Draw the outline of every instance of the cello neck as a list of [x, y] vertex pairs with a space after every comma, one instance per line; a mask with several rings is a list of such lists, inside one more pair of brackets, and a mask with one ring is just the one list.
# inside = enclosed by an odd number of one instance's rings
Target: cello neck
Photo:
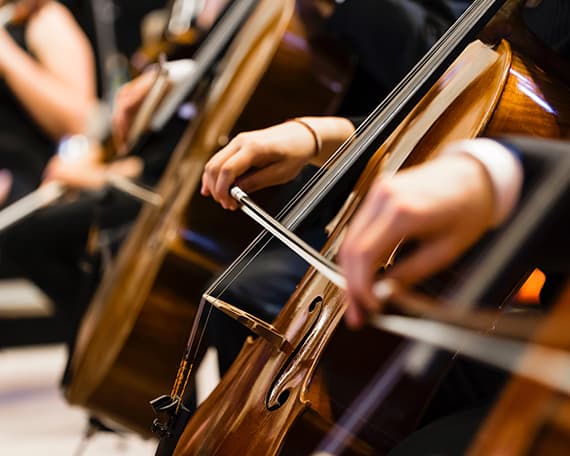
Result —
[[193, 57], [195, 64], [194, 72], [181, 86], [177, 97], [172, 97], [168, 102], [163, 104], [154, 117], [153, 123], [154, 129], [161, 129], [176, 111], [178, 107], [193, 90], [198, 84], [213, 68], [215, 63], [224, 51], [227, 45], [251, 12], [259, 0], [236, 0], [232, 4], [224, 13], [222, 17], [214, 28], [208, 35]]

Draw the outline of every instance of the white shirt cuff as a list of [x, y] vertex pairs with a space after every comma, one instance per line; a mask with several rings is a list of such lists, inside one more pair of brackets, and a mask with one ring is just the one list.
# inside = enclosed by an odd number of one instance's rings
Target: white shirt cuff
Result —
[[504, 222], [514, 209], [519, 199], [524, 176], [522, 166], [520, 162], [511, 151], [496, 141], [485, 138], [453, 142], [445, 147], [441, 154], [456, 153], [465, 153], [477, 159], [485, 168], [492, 183], [495, 195], [495, 209], [492, 223], [494, 228]]

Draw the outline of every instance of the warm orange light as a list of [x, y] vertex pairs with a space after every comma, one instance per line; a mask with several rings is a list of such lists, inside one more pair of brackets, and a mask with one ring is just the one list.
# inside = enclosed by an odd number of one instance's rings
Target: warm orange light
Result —
[[539, 304], [539, 295], [542, 288], [545, 282], [546, 277], [542, 271], [535, 269], [525, 282], [519, 291], [516, 297], [516, 301], [527, 304]]

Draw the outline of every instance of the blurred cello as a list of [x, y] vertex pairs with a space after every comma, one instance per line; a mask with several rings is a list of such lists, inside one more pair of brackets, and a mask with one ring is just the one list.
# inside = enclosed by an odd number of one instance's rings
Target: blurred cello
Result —
[[[515, 377], [507, 386], [477, 435], [467, 454], [471, 456], [484, 455], [498, 455], [521, 456], [534, 454], [539, 455], [566, 455], [570, 444], [570, 397], [565, 393], [524, 378]], [[533, 341], [537, 343], [546, 342], [570, 353], [570, 341], [568, 337], [567, 325], [570, 320], [570, 287], [567, 283], [554, 308], [549, 314], [547, 319], [534, 336]], [[562, 384], [566, 384], [567, 378], [564, 371], [566, 365], [549, 373]], [[533, 348], [530, 346], [528, 356], [533, 357]], [[528, 362], [523, 358], [522, 362]]]
[[168, 13], [163, 30], [158, 38], [146, 43], [131, 56], [130, 64], [135, 74], [142, 73], [149, 65], [158, 61], [160, 56], [164, 54], [170, 60], [189, 57], [203, 39], [219, 14], [230, 2], [230, 0], [209, 0], [205, 2], [193, 0], [171, 0], [168, 9]]
[[206, 41], [209, 50], [218, 49], [220, 34], [228, 34], [228, 21], [234, 25], [241, 16], [246, 18], [222, 59], [216, 62], [212, 82], [190, 108], [198, 111], [176, 149], [157, 191], [165, 202], [159, 207], [145, 207], [120, 252], [112, 270], [106, 274], [83, 321], [72, 361], [72, 378], [65, 395], [73, 403], [85, 406], [100, 415], [108, 417], [143, 434], [149, 434], [153, 414], [147, 402], [163, 391], [174, 375], [201, 292], [214, 275], [241, 249], [257, 229], [238, 216], [230, 217], [216, 205], [198, 195], [199, 182], [203, 166], [210, 156], [236, 131], [266, 126], [303, 113], [328, 113], [334, 111], [349, 77], [350, 63], [342, 56], [337, 55], [323, 43], [308, 39], [303, 23], [296, 14], [294, 0], [269, 0], [251, 1], [235, 0]]
[[[350, 336], [339, 326], [345, 306], [341, 291], [317, 271], [310, 270], [273, 324], [265, 324], [238, 310], [231, 310], [216, 299], [220, 291], [231, 282], [231, 272], [207, 291], [209, 299], [252, 327], [260, 337], [246, 342], [237, 360], [208, 399], [201, 405], [186, 426], [174, 454], [304, 454], [310, 452], [365, 380], [377, 368], [367, 355], [350, 347], [376, 347], [375, 359], [389, 359], [400, 350], [402, 340], [393, 336], [365, 333]], [[419, 66], [410, 73], [396, 91], [341, 150], [343, 156], [331, 165], [284, 221], [286, 228], [294, 227], [305, 208], [314, 208], [314, 202], [333, 185], [340, 168], [347, 169], [355, 161], [375, 151], [351, 196], [323, 252], [327, 259], [333, 258], [346, 225], [377, 173], [391, 174], [401, 167], [417, 163], [432, 156], [439, 146], [452, 140], [485, 134], [516, 133], [539, 136], [567, 137], [570, 131], [569, 90], [564, 84], [512, 50], [506, 41], [493, 48], [478, 42], [471, 44], [397, 128], [398, 117], [407, 115], [405, 104], [421, 93], [422, 83], [428, 86], [450, 57], [455, 55], [474, 30], [489, 19], [503, 2], [476, 1]], [[389, 395], [389, 403], [367, 424], [348, 450], [349, 454], [376, 454], [385, 452], [416, 426], [441, 376], [441, 372], [419, 384], [404, 376], [398, 378]], [[446, 291], [460, 301], [502, 302], [526, 273], [526, 265], [519, 265], [509, 278], [488, 291], [458, 284]], [[196, 338], [189, 342], [188, 357], [184, 359], [170, 399], [175, 410], [184, 396], [185, 379], [197, 345]], [[509, 2], [504, 13], [520, 8], [520, 2]], [[200, 331], [194, 328], [193, 334], [200, 336]]]

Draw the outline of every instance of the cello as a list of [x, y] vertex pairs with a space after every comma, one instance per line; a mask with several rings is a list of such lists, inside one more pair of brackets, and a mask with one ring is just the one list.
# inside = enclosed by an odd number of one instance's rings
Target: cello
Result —
[[[562, 455], [567, 453], [570, 442], [570, 429], [569, 416], [570, 404], [567, 392], [560, 391], [525, 378], [515, 378], [507, 386], [477, 435], [468, 452], [469, 456], [506, 454], [516, 456], [535, 454]], [[569, 318], [570, 294], [570, 287], [567, 285], [561, 294], [554, 308], [533, 339], [537, 342], [556, 340], [555, 346], [568, 352], [569, 348], [566, 328], [560, 322], [567, 323]], [[564, 383], [563, 373], [553, 369], [552, 376]], [[528, 357], [532, 356], [534, 347], [530, 347]]]
[[[339, 325], [345, 306], [340, 289], [313, 269], [306, 276], [272, 325], [257, 321], [253, 317], [234, 311], [238, 319], [255, 328], [260, 337], [246, 342], [238, 358], [219, 385], [188, 422], [174, 454], [304, 454], [312, 450], [323, 431], [331, 427], [347, 399], [332, 396], [331, 384], [322, 378], [348, 380], [359, 375], [368, 357], [342, 350], [347, 339]], [[399, 91], [388, 99], [384, 106], [396, 105], [384, 115], [372, 116], [361, 131], [349, 141], [342, 152], [354, 161], [369, 151], [376, 151], [355, 188], [323, 252], [325, 258], [333, 258], [345, 225], [378, 172], [389, 175], [401, 167], [417, 163], [433, 155], [438, 146], [452, 140], [481, 134], [518, 133], [539, 136], [567, 137], [569, 132], [568, 88], [532, 63], [515, 53], [507, 42], [502, 42], [494, 49], [477, 42], [471, 44], [405, 119], [382, 145], [386, 131], [377, 131], [403, 115], [403, 109], [397, 109], [419, 93], [414, 89], [437, 73], [437, 67], [454, 53], [448, 49], [460, 47], [475, 24], [485, 22], [502, 2], [477, 1], [425, 59], [420, 69], [416, 68], [402, 83]], [[355, 454], [373, 454], [385, 452], [415, 427], [439, 378], [431, 378], [431, 385], [413, 385], [412, 379], [404, 378], [393, 388], [390, 397], [397, 405], [384, 407], [348, 450]], [[323, 173], [323, 178], [314, 182], [314, 192], [303, 196], [296, 210], [282, 221], [290, 229], [317, 197], [315, 193], [325, 193], [335, 182], [336, 176], [351, 165], [340, 160]], [[489, 294], [460, 284], [448, 292], [461, 301], [501, 302], [526, 272], [524, 265], [508, 281]], [[191, 340], [171, 397], [173, 404], [183, 398], [185, 379], [201, 332], [195, 326]], [[378, 347], [379, 357], [388, 358], [401, 344], [401, 340], [389, 338], [380, 342], [367, 340], [367, 346]], [[232, 279], [229, 274], [206, 292], [212, 303]], [[528, 115], [541, 120], [531, 126], [523, 121]], [[512, 10], [520, 6], [511, 1], [506, 6]], [[344, 362], [345, 378], [337, 368]]]
[[[159, 207], [145, 206], [111, 270], [106, 274], [83, 320], [71, 362], [72, 379], [65, 392], [70, 402], [84, 406], [101, 415], [148, 436], [152, 412], [145, 403], [163, 391], [176, 371], [179, 353], [184, 347], [187, 329], [192, 323], [201, 290], [243, 246], [256, 230], [239, 217], [230, 218], [219, 208], [196, 193], [203, 165], [215, 150], [234, 132], [254, 126], [260, 127], [306, 112], [320, 113], [333, 112], [348, 80], [349, 62], [321, 43], [308, 40], [303, 24], [295, 13], [295, 2], [291, 0], [272, 0], [250, 1], [236, 0], [225, 14], [225, 18], [236, 24], [235, 11], [248, 11], [247, 18], [216, 69], [216, 74], [210, 87], [199, 103], [199, 115], [193, 120], [175, 151], [157, 191], [165, 202]], [[209, 33], [210, 53], [219, 41], [219, 33]], [[227, 33], [227, 22], [223, 17], [216, 28], [220, 33]], [[227, 232], [227, 226], [237, 227], [230, 237]]]
[[[145, 44], [133, 54], [130, 60], [130, 66], [135, 74], [141, 74], [150, 64], [158, 62], [160, 56], [164, 54], [170, 59], [184, 58], [191, 54], [192, 49], [196, 48], [204, 37], [218, 13], [217, 9], [223, 9], [230, 0], [199, 2], [192, 0], [171, 0], [168, 10], [168, 16], [160, 37]], [[207, 14], [205, 18], [200, 17], [205, 10]]]

